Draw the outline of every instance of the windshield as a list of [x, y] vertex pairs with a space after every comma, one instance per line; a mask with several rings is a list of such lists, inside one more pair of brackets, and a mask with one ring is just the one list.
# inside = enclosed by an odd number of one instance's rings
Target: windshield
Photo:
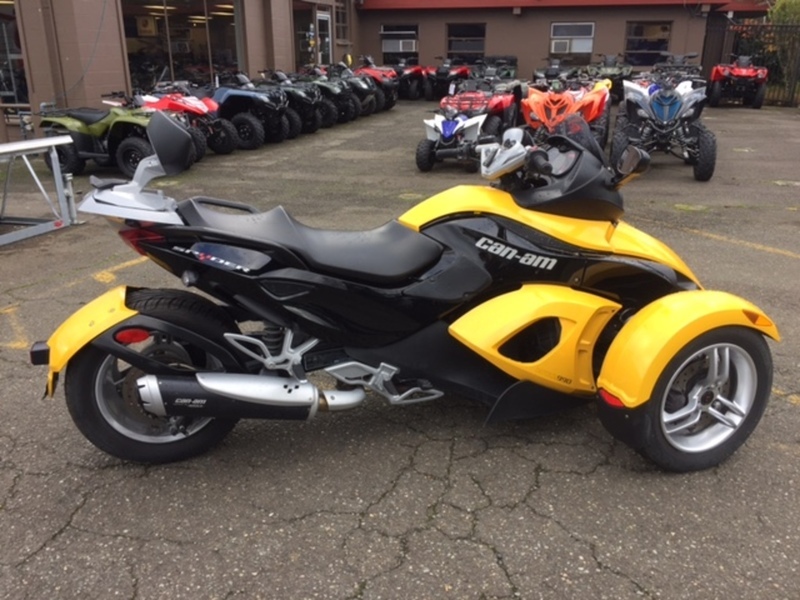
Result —
[[603, 151], [585, 119], [580, 115], [576, 114], [572, 114], [562, 121], [554, 130], [554, 134], [566, 137], [588, 150], [604, 164], [606, 164], [605, 156]]

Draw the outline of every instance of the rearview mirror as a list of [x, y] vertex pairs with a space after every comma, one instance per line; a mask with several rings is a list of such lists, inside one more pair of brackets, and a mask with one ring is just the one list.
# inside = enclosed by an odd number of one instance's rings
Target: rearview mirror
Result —
[[618, 162], [615, 166], [618, 173], [623, 176], [626, 177], [632, 174], [640, 174], [646, 171], [650, 164], [650, 155], [643, 150], [633, 145], [628, 145], [623, 151]]

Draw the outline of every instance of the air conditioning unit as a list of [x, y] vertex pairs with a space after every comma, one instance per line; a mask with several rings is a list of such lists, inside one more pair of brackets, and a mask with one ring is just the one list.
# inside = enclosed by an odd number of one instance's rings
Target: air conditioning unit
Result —
[[551, 41], [551, 46], [550, 50], [551, 54], [566, 54], [570, 52], [570, 39], [555, 39]]
[[382, 42], [382, 50], [384, 53], [411, 52], [417, 52], [417, 40], [411, 39], [384, 39]]
[[400, 40], [400, 52], [417, 52], [417, 40]]

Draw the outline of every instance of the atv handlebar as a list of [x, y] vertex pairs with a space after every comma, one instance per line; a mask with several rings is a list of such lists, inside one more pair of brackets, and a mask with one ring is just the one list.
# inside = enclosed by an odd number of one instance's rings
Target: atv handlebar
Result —
[[548, 160], [548, 154], [542, 148], [537, 148], [529, 151], [527, 158], [527, 168], [531, 171], [543, 175], [550, 175], [553, 171], [553, 165]]

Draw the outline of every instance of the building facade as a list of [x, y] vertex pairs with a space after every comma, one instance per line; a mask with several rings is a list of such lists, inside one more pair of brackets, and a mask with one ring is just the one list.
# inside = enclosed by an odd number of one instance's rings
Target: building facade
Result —
[[29, 105], [35, 114], [42, 102], [64, 107], [102, 106], [102, 95], [111, 91], [147, 88], [159, 79], [186, 79], [209, 84], [230, 71], [241, 70], [253, 75], [266, 68], [293, 71], [305, 64], [338, 62], [344, 54], [373, 56], [377, 63], [390, 63], [402, 59], [416, 59], [421, 64], [435, 64], [443, 57], [459, 57], [471, 63], [489, 56], [514, 56], [518, 61], [518, 76], [526, 78], [550, 56], [585, 65], [597, 54], [623, 54], [628, 61], [643, 68], [655, 61], [661, 51], [702, 53], [709, 22], [766, 12], [761, 0], [712, 0], [704, 3], [681, 0], [162, 0], [0, 0], [0, 105], [8, 112]]

